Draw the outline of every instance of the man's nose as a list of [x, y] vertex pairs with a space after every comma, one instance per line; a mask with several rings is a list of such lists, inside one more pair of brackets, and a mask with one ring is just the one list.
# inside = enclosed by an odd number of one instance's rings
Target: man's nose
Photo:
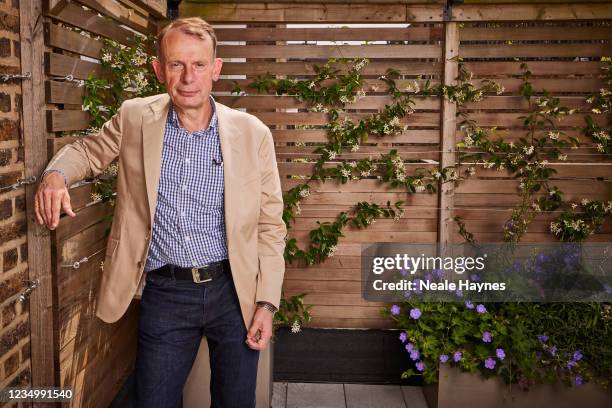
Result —
[[193, 68], [188, 66], [187, 65], [183, 71], [182, 80], [182, 82], [188, 83], [193, 81], [194, 73]]

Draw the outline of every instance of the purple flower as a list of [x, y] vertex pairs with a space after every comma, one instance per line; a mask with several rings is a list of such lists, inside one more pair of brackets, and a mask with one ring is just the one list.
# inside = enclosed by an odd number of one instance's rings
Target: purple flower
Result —
[[482, 304], [478, 304], [476, 307], [476, 311], [481, 314], [483, 314], [487, 312], [487, 311], [486, 307]]
[[577, 362], [573, 360], [569, 360], [571, 361], [568, 361], [567, 366], [568, 369], [572, 369], [572, 368], [577, 366]]
[[400, 333], [399, 338], [402, 343], [405, 343], [407, 339], [407, 334], [405, 332], [401, 332], [403, 333]]
[[401, 310], [399, 306], [397, 305], [393, 305], [390, 309], [391, 314], [395, 316], [399, 315]]
[[443, 276], [443, 270], [441, 269], [436, 269], [438, 268], [434, 269], [433, 269], [431, 273], [436, 278], [442, 278]]
[[469, 309], [474, 309], [474, 307], [475, 307], [473, 303], [469, 301], [465, 301], [465, 306]]
[[501, 348], [497, 348], [496, 351], [496, 355], [498, 359], [503, 360], [504, 360], [506, 356], [505, 351]]
[[582, 359], [583, 358], [583, 354], [578, 350], [576, 351], [575, 351], [573, 355], [573, 359], [574, 361], [578, 361]]
[[482, 336], [482, 341], [486, 343], [490, 343], [492, 341], [492, 337], [490, 332], [489, 331], [485, 331]]
[[456, 291], [456, 295], [459, 297], [463, 297], [463, 291], [461, 289], [457, 289]]
[[424, 276], [424, 280], [427, 282], [430, 282], [432, 280], [433, 276], [431, 273], [429, 273]]
[[412, 295], [412, 292], [408, 290], [404, 291], [404, 297], [405, 299], [409, 299]]
[[538, 335], [537, 338], [541, 343], [544, 343], [548, 341], [549, 337], [545, 335]]
[[418, 361], [415, 365], [418, 371], [422, 372], [423, 371], [425, 367], [425, 363], [421, 361]]
[[470, 275], [470, 280], [473, 282], [480, 282], [481, 280], [480, 276], [477, 274], [474, 274]]
[[453, 355], [453, 358], [454, 362], [459, 362], [462, 358], [462, 353], [460, 351], [456, 351]]
[[579, 375], [577, 375], [574, 380], [574, 384], [577, 385], [582, 385], [583, 383], [583, 378]]
[[556, 356], [557, 354], [557, 350], [558, 350], [556, 346], [552, 346], [549, 350], [549, 351], [552, 356]]
[[407, 276], [409, 271], [406, 269], [400, 269], [399, 272], [403, 277]]
[[443, 354], [439, 356], [440, 363], [446, 363], [448, 361], [449, 357], [447, 354]]
[[484, 364], [486, 368], [491, 369], [491, 370], [495, 368], [496, 362], [493, 358], [489, 357], [485, 360]]
[[408, 352], [410, 352], [414, 349], [415, 345], [414, 343], [407, 343], [405, 347]]
[[418, 360], [420, 356], [420, 354], [418, 350], [414, 349], [410, 352], [410, 358], [413, 360]]
[[422, 312], [418, 308], [414, 308], [410, 310], [410, 317], [416, 320], [418, 320], [421, 316]]

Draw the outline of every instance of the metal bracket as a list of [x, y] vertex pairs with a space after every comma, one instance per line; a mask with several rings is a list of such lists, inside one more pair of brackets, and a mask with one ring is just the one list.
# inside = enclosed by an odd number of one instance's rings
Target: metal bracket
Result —
[[27, 72], [24, 74], [4, 74], [0, 76], [0, 81], [5, 82], [7, 82], [14, 79], [21, 79], [19, 80], [27, 79], [31, 79], [32, 75], [31, 72]]
[[8, 191], [15, 190], [23, 185], [27, 185], [34, 184], [37, 180], [36, 176], [32, 176], [25, 179], [18, 180], [17, 182], [11, 185], [0, 188], [0, 193], [2, 193]]
[[23, 280], [29, 285], [26, 289], [22, 291], [18, 299], [19, 302], [23, 303], [28, 298], [30, 294], [39, 284], [40, 283], [38, 279], [36, 279], [33, 281], [27, 280]]

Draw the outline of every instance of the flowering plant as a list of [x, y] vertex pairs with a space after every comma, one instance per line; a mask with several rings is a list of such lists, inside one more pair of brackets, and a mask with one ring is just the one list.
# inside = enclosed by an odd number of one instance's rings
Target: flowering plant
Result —
[[291, 332], [295, 334], [299, 333], [303, 324], [307, 323], [312, 319], [310, 312], [311, 305], [305, 305], [303, 301], [305, 294], [303, 293], [291, 297], [286, 300], [283, 296], [280, 301], [279, 310], [275, 313], [273, 321], [273, 328], [275, 329], [281, 326], [287, 326], [291, 327]]
[[592, 381], [608, 386], [612, 383], [612, 350], [609, 339], [612, 334], [612, 309], [610, 305], [597, 303], [552, 303], [548, 304], [528, 303], [504, 303], [474, 304], [469, 301], [462, 303], [427, 303], [407, 301], [399, 305], [394, 305], [383, 313], [394, 319], [402, 330], [398, 336], [414, 366], [403, 373], [402, 377], [422, 376], [426, 383], [437, 382], [439, 365], [448, 364], [471, 373], [480, 373], [486, 378], [498, 376], [507, 383], [517, 384], [526, 389], [538, 383], [560, 381], [568, 385], [579, 385], [586, 381]]

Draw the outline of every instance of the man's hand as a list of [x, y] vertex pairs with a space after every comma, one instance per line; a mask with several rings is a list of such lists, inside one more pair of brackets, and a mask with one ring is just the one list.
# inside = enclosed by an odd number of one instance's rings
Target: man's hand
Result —
[[265, 349], [269, 341], [272, 336], [273, 314], [272, 312], [262, 307], [258, 307], [255, 313], [250, 327], [247, 334], [246, 344], [252, 349], [261, 351]]
[[70, 196], [64, 180], [63, 175], [57, 172], [51, 172], [46, 174], [39, 186], [35, 198], [35, 213], [38, 223], [41, 225], [45, 224], [51, 230], [55, 229], [59, 223], [60, 209], [63, 209], [65, 213], [72, 217], [76, 215], [72, 210], [70, 202]]

